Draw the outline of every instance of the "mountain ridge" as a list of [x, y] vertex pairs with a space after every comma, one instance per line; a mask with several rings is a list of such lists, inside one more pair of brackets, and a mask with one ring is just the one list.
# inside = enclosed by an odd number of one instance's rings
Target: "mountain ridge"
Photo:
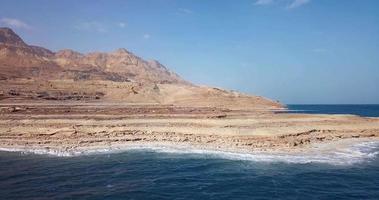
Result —
[[[12, 30], [8, 28], [0, 28], [0, 62], [4, 65], [26, 68], [34, 67], [46, 65], [54, 66], [54, 71], [65, 75], [63, 76], [71, 76], [63, 71], [67, 70], [73, 70], [84, 71], [90, 69], [95, 69], [105, 74], [110, 73], [115, 73], [123, 77], [122, 81], [131, 80], [138, 82], [148, 82], [159, 83], [164, 82], [182, 84], [189, 84], [181, 78], [175, 73], [169, 70], [160, 63], [146, 61], [130, 52], [125, 49], [121, 48], [111, 52], [92, 52], [85, 54], [69, 49], [60, 50], [56, 52], [51, 51], [42, 47], [28, 45]], [[25, 73], [24, 76], [27, 76], [34, 73]], [[107, 80], [107, 76], [101, 77], [99, 78]], [[85, 76], [89, 79], [92, 79], [92, 76]], [[75, 77], [66, 77], [71, 78], [75, 79]], [[13, 60], [9, 58], [15, 58]]]
[[8, 28], [0, 28], [0, 80], [4, 82], [0, 88], [0, 98], [6, 101], [15, 100], [65, 100], [88, 101], [96, 100], [135, 103], [150, 103], [201, 106], [234, 107], [268, 107], [279, 108], [283, 107], [280, 103], [261, 97], [242, 94], [237, 92], [204, 86], [197, 86], [183, 79], [156, 60], [144, 60], [126, 49], [120, 48], [110, 52], [98, 52], [82, 53], [69, 49], [65, 49], [54, 52], [42, 47], [28, 45], [14, 32]]

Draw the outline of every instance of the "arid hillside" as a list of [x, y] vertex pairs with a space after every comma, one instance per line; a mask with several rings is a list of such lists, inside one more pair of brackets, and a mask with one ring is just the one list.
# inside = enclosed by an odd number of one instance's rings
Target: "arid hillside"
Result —
[[261, 97], [242, 94], [238, 92], [203, 86], [197, 86], [186, 81], [155, 60], [146, 61], [125, 49], [119, 49], [110, 53], [98, 52], [84, 54], [67, 49], [54, 52], [44, 48], [26, 44], [14, 31], [8, 28], [0, 28], [0, 102], [33, 101], [85, 101], [135, 103], [169, 104], [178, 105], [256, 109], [257, 108], [278, 108], [283, 107], [280, 103]]

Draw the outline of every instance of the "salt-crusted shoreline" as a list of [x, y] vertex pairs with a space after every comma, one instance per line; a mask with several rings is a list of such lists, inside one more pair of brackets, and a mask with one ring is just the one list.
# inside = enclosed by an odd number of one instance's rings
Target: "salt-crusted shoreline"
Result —
[[107, 105], [97, 106], [75, 105], [75, 110], [71, 104], [59, 105], [51, 105], [35, 104], [21, 105], [16, 106], [8, 105], [1, 105], [0, 122], [0, 148], [4, 150], [15, 150], [45, 154], [66, 155], [80, 155], [84, 152], [109, 151], [116, 151], [131, 148], [166, 148], [199, 151], [212, 151], [252, 155], [259, 153], [269, 154], [274, 153], [278, 155], [283, 154], [300, 155], [316, 146], [336, 142], [342, 142], [352, 140], [376, 141], [379, 137], [379, 118], [365, 118], [352, 115], [319, 115], [274, 113], [269, 110], [234, 110], [214, 108], [188, 107], [180, 107], [165, 105], [117, 105]]
[[109, 154], [134, 151], [151, 151], [159, 153], [188, 154], [194, 155], [234, 160], [242, 160], [264, 162], [276, 162], [299, 163], [324, 163], [336, 165], [349, 165], [363, 162], [375, 158], [379, 153], [379, 139], [369, 139], [348, 139], [311, 145], [305, 148], [298, 149], [295, 151], [248, 151], [228, 149], [229, 150], [208, 148], [205, 146], [197, 146], [181, 145], [158, 143], [141, 143], [129, 144], [121, 143], [108, 146], [100, 146], [84, 147], [73, 150], [43, 149], [39, 147], [28, 147], [0, 148], [0, 151], [16, 152], [46, 155], [62, 157], [85, 156], [96, 154]]

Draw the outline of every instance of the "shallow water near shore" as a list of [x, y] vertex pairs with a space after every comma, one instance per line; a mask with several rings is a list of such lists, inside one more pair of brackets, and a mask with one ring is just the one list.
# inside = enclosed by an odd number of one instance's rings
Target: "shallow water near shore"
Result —
[[167, 153], [145, 150], [134, 150], [126, 152], [109, 154], [100, 154], [72, 157], [61, 157], [31, 154], [23, 154], [19, 152], [0, 152], [0, 196], [4, 199], [24, 199], [28, 198], [51, 199], [176, 199], [250, 199], [254, 198], [265, 199], [334, 199], [338, 198], [349, 199], [377, 199], [379, 195], [379, 156], [374, 157], [355, 164], [337, 165], [319, 163], [265, 162], [246, 160], [228, 159], [207, 154], [195, 154]]
[[318, 105], [309, 105], [305, 104], [303, 105], [299, 104], [296, 104], [292, 105], [288, 105], [287, 107], [289, 111], [286, 112], [293, 113], [297, 113], [318, 114], [350, 114], [362, 116], [367, 117], [379, 117], [379, 104], [347, 105], [329, 105], [327, 104], [323, 105], [324, 104]]
[[347, 140], [316, 144], [313, 145], [309, 148], [298, 151], [289, 152], [285, 150], [281, 151], [272, 151], [240, 152], [217, 150], [203, 149], [186, 145], [181, 146], [155, 143], [145, 143], [141, 144], [113, 146], [108, 148], [104, 147], [97, 147], [90, 149], [86, 149], [70, 151], [60, 151], [49, 149], [16, 149], [0, 148], [0, 152], [17, 152], [23, 155], [29, 155], [33, 154], [38, 155], [44, 155], [52, 157], [68, 157], [87, 156], [105, 154], [114, 154], [133, 151], [162, 153], [171, 154], [178, 154], [183, 156], [194, 155], [203, 156], [207, 158], [217, 158], [233, 160], [241, 160], [257, 162], [274, 162], [295, 163], [299, 163], [303, 164], [308, 163], [324, 163], [334, 165], [350, 165], [365, 162], [374, 159], [379, 153], [379, 139], [347, 139]]
[[[148, 148], [138, 147], [127, 149], [106, 149], [96, 152], [83, 152], [76, 155], [58, 156], [55, 151], [48, 155], [44, 151], [11, 152], [0, 151], [0, 199], [379, 199], [379, 143], [375, 141], [354, 142], [343, 148], [325, 150], [325, 146], [319, 148], [325, 151], [316, 151], [299, 154], [278, 154], [260, 153], [254, 154], [232, 153], [191, 149], [185, 147], [177, 148], [156, 146]], [[344, 113], [340, 113], [338, 107], [326, 113], [347, 114], [347, 110], [343, 109]], [[379, 117], [379, 112], [370, 112], [370, 116]], [[351, 114], [365, 115], [354, 112], [357, 108], [351, 107]], [[303, 107], [303, 110], [311, 110]], [[298, 112], [305, 112], [299, 109]]]

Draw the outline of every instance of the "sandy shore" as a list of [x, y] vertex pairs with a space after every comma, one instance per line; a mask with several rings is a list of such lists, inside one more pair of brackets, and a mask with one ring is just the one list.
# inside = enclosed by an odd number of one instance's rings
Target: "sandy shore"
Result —
[[351, 139], [377, 140], [379, 136], [379, 118], [365, 118], [352, 115], [319, 115], [275, 113], [269, 110], [235, 110], [215, 108], [187, 107], [180, 107], [168, 105], [114, 104], [81, 104], [67, 103], [63, 104], [47, 103], [30, 103], [26, 104], [18, 103], [13, 105], [9, 104], [0, 104], [0, 148], [4, 149], [35, 150], [50, 152], [76, 152], [86, 150], [117, 149], [138, 146], [172, 146], [235, 152], [296, 152], [305, 150], [320, 144]]

